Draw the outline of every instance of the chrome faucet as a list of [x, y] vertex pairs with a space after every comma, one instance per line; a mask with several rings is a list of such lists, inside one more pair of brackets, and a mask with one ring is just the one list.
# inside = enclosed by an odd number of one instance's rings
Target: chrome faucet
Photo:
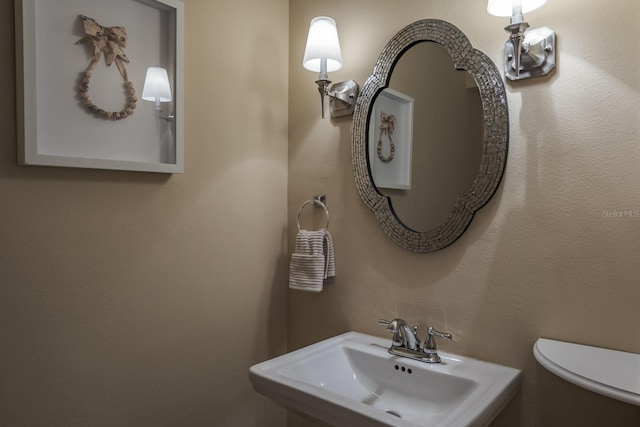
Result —
[[394, 319], [391, 321], [380, 319], [378, 323], [387, 327], [388, 331], [393, 333], [392, 344], [389, 349], [389, 353], [402, 357], [406, 357], [428, 363], [440, 363], [441, 359], [437, 353], [436, 337], [452, 340], [452, 334], [437, 331], [429, 325], [427, 335], [421, 350], [420, 345], [420, 340], [417, 334], [418, 326], [411, 327], [402, 319]]

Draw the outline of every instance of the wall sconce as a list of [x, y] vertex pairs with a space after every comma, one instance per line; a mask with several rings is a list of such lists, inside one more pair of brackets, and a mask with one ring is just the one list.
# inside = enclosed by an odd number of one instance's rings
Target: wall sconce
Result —
[[511, 17], [510, 23], [505, 29], [509, 34], [509, 39], [505, 45], [505, 76], [511, 80], [517, 80], [546, 75], [555, 67], [555, 34], [551, 29], [544, 27], [528, 30], [529, 24], [524, 21], [523, 14], [532, 11], [545, 4], [547, 0], [488, 0], [487, 12], [493, 16]]
[[[165, 68], [157, 67], [148, 67], [144, 83], [142, 95], [142, 99], [146, 101], [154, 102], [155, 104], [154, 110], [161, 111], [161, 103], [172, 102], [171, 90], [167, 71]], [[171, 120], [175, 118], [174, 114], [166, 117], [160, 116], [166, 120]]]
[[319, 72], [319, 77], [316, 81], [321, 98], [322, 118], [324, 118], [324, 100], [326, 94], [330, 99], [330, 112], [332, 117], [338, 117], [353, 114], [355, 103], [359, 90], [358, 84], [352, 80], [342, 82], [329, 86], [331, 82], [328, 78], [328, 72], [337, 71], [342, 67], [342, 59], [337, 30], [335, 21], [329, 17], [317, 17], [311, 20], [303, 62], [303, 66], [310, 71]]

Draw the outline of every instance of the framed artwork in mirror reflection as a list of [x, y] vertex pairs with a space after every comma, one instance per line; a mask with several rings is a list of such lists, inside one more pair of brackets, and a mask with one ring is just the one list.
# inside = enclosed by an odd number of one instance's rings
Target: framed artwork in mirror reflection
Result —
[[369, 129], [369, 155], [371, 172], [373, 181], [378, 188], [384, 188], [406, 190], [411, 189], [413, 122], [413, 98], [394, 90], [386, 88], [379, 94], [374, 103], [371, 116], [372, 120]]

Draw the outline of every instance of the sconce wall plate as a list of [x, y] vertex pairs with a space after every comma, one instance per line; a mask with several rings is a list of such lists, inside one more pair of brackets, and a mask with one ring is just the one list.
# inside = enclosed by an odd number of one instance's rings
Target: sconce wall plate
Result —
[[[542, 76], [546, 75], [554, 69], [556, 65], [555, 50], [555, 32], [547, 27], [542, 27], [534, 29], [527, 29], [523, 34], [523, 38], [521, 46], [519, 64], [518, 63], [516, 43], [513, 37], [505, 43], [505, 48], [504, 52], [505, 60], [505, 67], [504, 71], [507, 78], [513, 81]], [[511, 32], [509, 25], [505, 30]], [[519, 73], [516, 71], [519, 66]]]
[[333, 84], [329, 90], [328, 94], [330, 98], [330, 113], [332, 117], [339, 117], [353, 114], [355, 107], [355, 102], [359, 93], [359, 85], [353, 80], [349, 80]]

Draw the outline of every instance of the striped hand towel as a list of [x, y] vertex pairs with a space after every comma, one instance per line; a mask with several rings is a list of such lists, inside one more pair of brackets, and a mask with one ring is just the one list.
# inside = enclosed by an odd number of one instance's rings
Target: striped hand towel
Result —
[[323, 283], [327, 279], [335, 276], [335, 258], [332, 238], [327, 230], [310, 231], [304, 230], [300, 230], [296, 238], [296, 246], [291, 258], [289, 280], [289, 288], [314, 292], [319, 292], [323, 290]]

